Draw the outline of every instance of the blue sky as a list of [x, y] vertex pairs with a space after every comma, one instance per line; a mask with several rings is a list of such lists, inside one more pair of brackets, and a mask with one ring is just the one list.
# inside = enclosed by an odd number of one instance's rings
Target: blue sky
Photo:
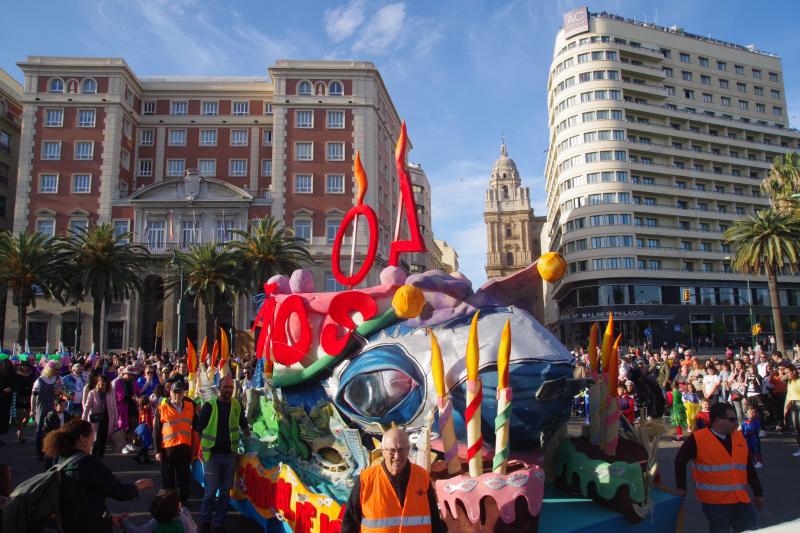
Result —
[[[544, 214], [544, 167], [548, 136], [546, 102], [546, 84], [555, 35], [561, 24], [563, 12], [588, 2], [562, 0], [477, 1], [473, 0], [416, 1], [372, 0], [327, 1], [117, 0], [40, 1], [10, 2], [2, 9], [7, 21], [0, 36], [0, 67], [22, 80], [15, 63], [30, 55], [122, 56], [138, 75], [207, 75], [262, 76], [275, 59], [364, 59], [376, 62], [401, 116], [406, 120], [415, 147], [409, 159], [422, 164], [433, 186], [433, 225], [436, 236], [453, 244], [459, 253], [463, 272], [476, 284], [484, 281], [485, 233], [482, 217], [483, 199], [491, 168], [498, 155], [501, 133], [532, 195], [536, 214]], [[796, 1], [616, 1], [589, 2], [590, 11], [606, 11], [667, 26], [676, 24], [691, 32], [771, 51], [782, 57], [789, 115], [800, 126], [800, 45], [796, 27], [800, 6]]]

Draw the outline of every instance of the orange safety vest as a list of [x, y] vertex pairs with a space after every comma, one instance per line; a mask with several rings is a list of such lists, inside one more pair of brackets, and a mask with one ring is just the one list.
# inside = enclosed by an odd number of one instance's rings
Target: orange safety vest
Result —
[[697, 447], [697, 455], [694, 461], [693, 472], [697, 497], [700, 502], [710, 504], [725, 504], [750, 503], [750, 497], [748, 491], [747, 473], [748, 451], [746, 442], [741, 432], [736, 431], [730, 435], [732, 442], [732, 451], [730, 455], [724, 446], [708, 427], [693, 433]]
[[180, 413], [174, 408], [170, 402], [164, 401], [158, 406], [162, 437], [163, 446], [166, 448], [184, 444], [192, 446], [192, 422], [194, 414], [194, 403], [184, 401], [183, 408]]
[[362, 512], [361, 533], [428, 533], [432, 531], [430, 510], [427, 495], [430, 484], [429, 475], [423, 468], [412, 463], [410, 475], [402, 508], [396, 493], [382, 463], [365, 468], [360, 475], [360, 497]]

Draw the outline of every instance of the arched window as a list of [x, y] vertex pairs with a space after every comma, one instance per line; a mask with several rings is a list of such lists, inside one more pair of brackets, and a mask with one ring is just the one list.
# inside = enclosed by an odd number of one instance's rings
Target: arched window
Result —
[[507, 174], [505, 173], [502, 174], [503, 179], [507, 179]]
[[306, 80], [299, 82], [298, 89], [298, 94], [301, 95], [311, 95], [312, 93], [312, 86], [310, 82]]
[[511, 237], [512, 235], [512, 228], [511, 224], [506, 224], [505, 229], [505, 236], [507, 237]]
[[64, 93], [64, 83], [62, 79], [58, 78], [54, 78], [50, 80], [49, 85], [48, 91], [51, 93]]
[[512, 252], [508, 252], [506, 255], [506, 265], [509, 266], [513, 266], [514, 264], [514, 255]]
[[507, 199], [509, 198], [509, 194], [508, 187], [504, 185], [503, 187], [502, 185], [502, 197], [503, 199]]
[[85, 94], [95, 94], [97, 91], [97, 82], [93, 79], [89, 78], [82, 81], [81, 92]]
[[332, 95], [343, 95], [343, 86], [341, 82], [337, 81], [332, 81], [329, 85], [329, 94]]

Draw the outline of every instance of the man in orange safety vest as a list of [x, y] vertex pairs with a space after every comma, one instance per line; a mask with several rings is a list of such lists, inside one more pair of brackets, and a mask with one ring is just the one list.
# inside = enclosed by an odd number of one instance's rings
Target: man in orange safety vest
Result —
[[408, 436], [398, 428], [392, 428], [384, 434], [381, 445], [383, 461], [364, 469], [356, 481], [346, 506], [340, 533], [400, 533], [435, 533], [447, 531], [439, 515], [437, 500], [427, 470], [408, 461], [410, 445]]

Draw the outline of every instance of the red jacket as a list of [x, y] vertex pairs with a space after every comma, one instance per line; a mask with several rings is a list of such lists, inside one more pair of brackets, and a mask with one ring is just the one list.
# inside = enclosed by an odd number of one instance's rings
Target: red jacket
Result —
[[635, 402], [633, 397], [628, 394], [624, 394], [618, 398], [621, 415], [622, 414], [632, 425], [634, 421], [635, 411]]

